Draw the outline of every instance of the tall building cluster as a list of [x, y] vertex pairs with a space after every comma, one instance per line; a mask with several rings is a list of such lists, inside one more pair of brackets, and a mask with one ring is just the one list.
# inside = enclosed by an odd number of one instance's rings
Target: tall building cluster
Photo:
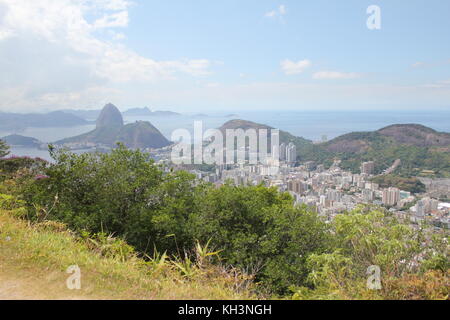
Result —
[[303, 180], [301, 180], [297, 179], [299, 180], [294, 180], [288, 181], [287, 188], [288, 186], [288, 191], [290, 191], [298, 194], [301, 195], [305, 194], [308, 190], [309, 189], [308, 184]]
[[291, 164], [293, 164], [296, 162], [297, 158], [297, 151], [296, 147], [293, 143], [289, 143], [287, 146], [284, 142], [280, 146], [279, 151], [280, 149], [280, 159], [281, 161], [285, 161]]
[[400, 190], [397, 188], [391, 188], [393, 187], [385, 189], [384, 189], [382, 193], [382, 201], [384, 205], [391, 206], [395, 206], [400, 200]]

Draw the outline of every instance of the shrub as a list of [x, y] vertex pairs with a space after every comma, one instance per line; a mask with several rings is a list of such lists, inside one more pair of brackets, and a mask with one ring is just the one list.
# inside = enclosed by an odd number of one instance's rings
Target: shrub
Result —
[[208, 189], [203, 197], [199, 198], [198, 212], [192, 216], [190, 227], [193, 231], [193, 237], [204, 242], [210, 240], [212, 245], [216, 248], [223, 249], [220, 256], [225, 262], [243, 269], [252, 274], [256, 274], [256, 280], [263, 282], [264, 286], [281, 294], [286, 293], [291, 285], [304, 285], [308, 272], [305, 261], [312, 252], [321, 252], [325, 249], [327, 239], [325, 225], [315, 214], [308, 211], [305, 207], [297, 208], [293, 207], [293, 199], [287, 194], [280, 193], [274, 188], [266, 188], [262, 186], [252, 186], [238, 187], [230, 185], [225, 185], [220, 188], [214, 188]]

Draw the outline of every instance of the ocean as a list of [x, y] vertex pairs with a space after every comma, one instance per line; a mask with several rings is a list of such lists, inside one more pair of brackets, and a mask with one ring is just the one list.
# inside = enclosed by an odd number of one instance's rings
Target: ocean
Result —
[[[124, 117], [125, 123], [131, 123], [140, 120], [149, 121], [163, 133], [170, 140], [173, 131], [177, 129], [186, 129], [193, 132], [194, 121], [202, 121], [204, 130], [219, 127], [226, 122], [233, 119], [241, 119], [269, 125], [275, 128], [289, 132], [294, 135], [299, 136], [315, 141], [321, 140], [325, 137], [331, 139], [346, 133], [357, 131], [373, 131], [394, 124], [420, 124], [442, 132], [450, 132], [450, 110], [428, 111], [384, 111], [259, 111], [236, 111], [194, 116], [185, 115], [177, 117]], [[96, 126], [92, 124], [67, 128], [28, 128], [19, 132], [0, 131], [0, 137], [15, 133], [39, 139], [44, 142], [52, 142], [84, 133], [91, 130]], [[12, 148], [11, 153], [15, 155], [38, 157], [49, 159], [48, 151], [26, 148]]]

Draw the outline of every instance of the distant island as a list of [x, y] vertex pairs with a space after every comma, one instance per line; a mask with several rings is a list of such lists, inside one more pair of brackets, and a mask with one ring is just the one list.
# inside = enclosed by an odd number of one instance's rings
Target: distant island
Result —
[[25, 114], [0, 112], [0, 130], [22, 130], [29, 127], [45, 128], [46, 127], [67, 127], [91, 124], [90, 122], [73, 114], [61, 111], [54, 111], [56, 112], [44, 113], [46, 114], [31, 113]]
[[198, 113], [191, 116], [193, 118], [205, 118], [210, 117], [206, 114], [202, 113]]
[[181, 116], [181, 114], [175, 112], [167, 111], [151, 111], [148, 107], [144, 107], [142, 108], [133, 108], [128, 110], [124, 112], [123, 113], [124, 116], [139, 116], [158, 117], [164, 117]]
[[107, 104], [102, 110], [96, 122], [96, 129], [90, 132], [74, 137], [64, 139], [56, 142], [55, 145], [62, 145], [74, 148], [109, 147], [114, 147], [117, 142], [124, 143], [127, 147], [143, 149], [150, 148], [161, 148], [169, 146], [171, 143], [162, 135], [160, 131], [149, 122], [141, 121], [131, 124], [124, 125], [123, 116], [114, 104]]
[[4, 141], [9, 145], [13, 147], [17, 147], [36, 148], [40, 148], [46, 144], [42, 142], [37, 139], [31, 137], [21, 136], [23, 135], [12, 134], [14, 135], [9, 135], [2, 138], [0, 139]]

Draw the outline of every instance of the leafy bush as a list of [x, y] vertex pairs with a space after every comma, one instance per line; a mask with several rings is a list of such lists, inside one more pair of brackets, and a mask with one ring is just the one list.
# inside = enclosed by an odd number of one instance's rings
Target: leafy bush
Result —
[[[333, 252], [322, 254], [313, 254], [307, 259], [311, 272], [308, 277], [309, 282], [314, 286], [314, 291], [306, 288], [297, 288], [294, 299], [307, 299], [312, 297], [318, 299], [407, 299], [410, 294], [421, 299], [429, 299], [433, 290], [436, 294], [436, 298], [446, 297], [442, 293], [448, 281], [450, 266], [448, 256], [448, 238], [438, 234], [428, 234], [423, 230], [416, 230], [395, 220], [381, 211], [372, 211], [356, 210], [349, 213], [337, 216], [331, 225], [333, 232], [334, 248]], [[366, 289], [367, 271], [370, 266], [378, 266], [381, 271], [382, 290], [377, 291]], [[420, 285], [424, 285], [423, 280], [428, 277], [434, 277], [434, 285], [437, 289], [425, 288], [422, 293], [411, 293], [413, 281], [417, 280]], [[444, 279], [444, 283], [438, 284], [437, 277]]]
[[[43, 169], [42, 179], [29, 179], [21, 192], [27, 203], [30, 217], [37, 221], [51, 219], [66, 223], [70, 228], [79, 232], [85, 231], [91, 234], [112, 234], [125, 240], [139, 252], [152, 256], [156, 250], [180, 257], [180, 266], [187, 262], [181, 254], [185, 249], [194, 247], [198, 241], [207, 243], [221, 251], [220, 257], [224, 263], [240, 268], [249, 274], [256, 274], [258, 279], [271, 289], [284, 294], [292, 284], [301, 285], [307, 277], [306, 258], [312, 252], [321, 252], [325, 246], [325, 226], [316, 215], [303, 208], [294, 208], [291, 196], [262, 186], [250, 187], [236, 187], [229, 185], [218, 188], [196, 181], [193, 175], [183, 172], [165, 172], [145, 154], [139, 151], [132, 151], [120, 146], [108, 154], [93, 153], [77, 155], [62, 151], [54, 152], [55, 163]], [[192, 259], [199, 259], [194, 254]]]
[[29, 206], [31, 217], [39, 219], [39, 211], [46, 211], [48, 219], [54, 219], [67, 223], [73, 230], [85, 230], [93, 234], [102, 233], [113, 234], [123, 238], [142, 252], [152, 252], [154, 245], [162, 251], [176, 252], [177, 245], [173, 240], [165, 238], [169, 234], [176, 234], [181, 246], [193, 246], [192, 240], [188, 245], [184, 226], [193, 205], [192, 200], [196, 187], [192, 176], [184, 172], [171, 172], [166, 174], [145, 154], [139, 151], [132, 151], [120, 146], [109, 154], [91, 153], [77, 155], [63, 151], [53, 153], [56, 163], [44, 169], [45, 178], [31, 181], [23, 188], [22, 193]]
[[23, 157], [12, 156], [0, 159], [0, 181], [4, 181], [13, 178], [17, 178], [17, 175], [30, 175], [35, 172], [39, 172], [47, 165], [47, 161], [39, 158]]
[[9, 210], [17, 209], [18, 208], [22, 207], [25, 203], [25, 202], [18, 199], [15, 196], [6, 194], [0, 194], [0, 209]]
[[226, 185], [220, 188], [214, 188], [208, 189], [198, 205], [198, 213], [193, 216], [191, 227], [195, 238], [204, 241], [211, 240], [211, 244], [216, 248], [223, 249], [221, 256], [226, 262], [244, 269], [256, 274], [256, 280], [262, 281], [270, 289], [282, 294], [286, 293], [291, 285], [303, 285], [307, 275], [306, 260], [309, 254], [316, 252], [322, 252], [326, 247], [326, 226], [315, 214], [308, 211], [305, 207], [297, 208], [293, 207], [293, 199], [287, 194], [279, 193], [276, 188], [266, 188], [262, 186], [252, 186], [238, 187], [230, 185]]

